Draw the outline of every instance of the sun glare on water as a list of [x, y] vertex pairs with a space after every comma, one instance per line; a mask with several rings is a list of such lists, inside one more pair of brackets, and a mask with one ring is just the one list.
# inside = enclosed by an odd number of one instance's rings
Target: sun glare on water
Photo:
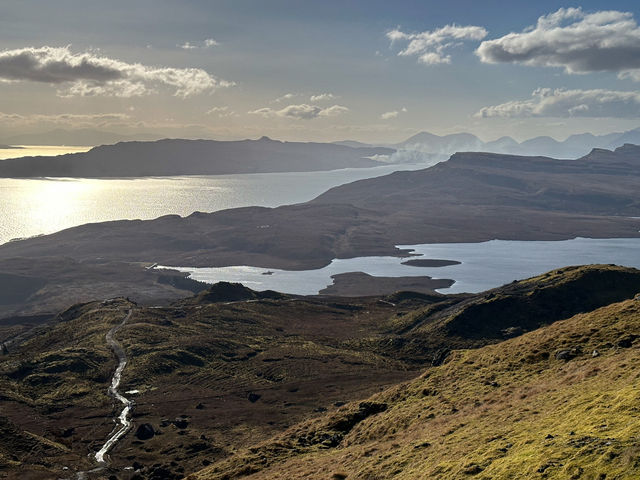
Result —
[[17, 145], [13, 145], [18, 148], [0, 149], [0, 160], [28, 156], [53, 156], [71, 153], [81, 153], [87, 151], [94, 147], [88, 146], [65, 146]]

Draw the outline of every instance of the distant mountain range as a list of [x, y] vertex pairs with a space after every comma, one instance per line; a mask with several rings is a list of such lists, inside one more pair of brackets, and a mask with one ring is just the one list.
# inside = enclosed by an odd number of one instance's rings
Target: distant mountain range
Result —
[[[587, 154], [594, 148], [600, 148], [612, 150], [627, 143], [640, 145], [640, 128], [602, 135], [594, 135], [590, 133], [575, 134], [562, 141], [544, 135], [519, 142], [507, 136], [488, 142], [483, 141], [471, 133], [459, 133], [441, 136], [426, 132], [421, 132], [401, 142], [394, 144], [372, 144], [349, 140], [331, 142], [335, 145], [356, 148], [384, 147], [400, 151], [390, 160], [397, 163], [410, 162], [422, 162], [427, 154], [431, 159], [444, 160], [454, 153], [469, 151], [499, 153], [530, 156], [546, 156], [554, 158], [578, 158]], [[58, 129], [40, 133], [32, 133], [0, 138], [0, 148], [5, 148], [11, 145], [67, 145], [88, 146], [109, 145], [117, 143], [134, 141], [143, 142], [153, 141], [161, 139], [162, 135], [147, 133], [129, 135], [94, 129], [81, 129], [75, 130]]]
[[[471, 133], [460, 133], [440, 136], [426, 132], [419, 133], [402, 142], [386, 146], [397, 150], [416, 151], [430, 154], [451, 155], [457, 152], [485, 152], [532, 156], [546, 156], [556, 158], [578, 158], [587, 154], [594, 148], [599, 148], [613, 150], [625, 144], [640, 144], [640, 128], [628, 131], [612, 133], [604, 135], [595, 135], [588, 133], [572, 135], [562, 142], [547, 136], [536, 137], [519, 143], [511, 137], [505, 136], [491, 142], [484, 142]], [[335, 143], [342, 145], [362, 147], [368, 145], [358, 142], [347, 140]]]
[[87, 152], [47, 157], [23, 157], [0, 161], [0, 177], [130, 177], [153, 176], [237, 174], [252, 173], [321, 171], [345, 168], [372, 167], [383, 164], [378, 158], [386, 158], [396, 150], [379, 147], [354, 148], [340, 145], [316, 143], [282, 142], [263, 137], [258, 140], [228, 141], [167, 139], [151, 142], [126, 142], [96, 147]]

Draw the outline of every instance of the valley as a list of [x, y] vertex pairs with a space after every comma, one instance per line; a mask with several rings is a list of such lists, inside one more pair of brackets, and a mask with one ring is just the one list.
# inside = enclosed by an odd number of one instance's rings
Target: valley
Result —
[[[134, 401], [131, 431], [111, 448], [103, 473], [121, 478], [180, 478], [207, 466], [209, 473], [226, 467], [234, 479], [276, 464], [280, 459], [324, 448], [327, 454], [335, 450], [330, 436], [315, 434], [308, 447], [297, 447], [286, 455], [286, 444], [274, 450], [268, 447], [271, 437], [298, 431], [298, 422], [323, 422], [326, 415], [343, 415], [369, 395], [386, 396], [400, 382], [417, 382], [433, 369], [434, 375], [460, 355], [455, 350], [481, 348], [575, 315], [631, 298], [640, 290], [639, 270], [607, 266], [565, 268], [477, 295], [436, 295], [402, 292], [389, 296], [352, 298], [287, 296], [274, 292], [254, 292], [237, 284], [220, 283], [191, 297], [161, 308], [137, 306], [124, 298], [76, 305], [58, 314], [42, 331], [10, 346], [0, 358], [0, 402], [6, 442], [0, 449], [0, 474], [21, 471], [24, 478], [43, 479], [94, 469], [91, 459], [105, 441], [122, 406], [106, 392], [117, 363], [104, 337], [109, 329], [121, 324], [115, 336], [128, 356], [119, 390]], [[259, 469], [235, 467], [250, 461], [243, 447], [261, 443], [268, 452]], [[202, 478], [222, 478], [216, 473], [206, 474]], [[128, 310], [132, 311], [125, 325], [121, 322]]]

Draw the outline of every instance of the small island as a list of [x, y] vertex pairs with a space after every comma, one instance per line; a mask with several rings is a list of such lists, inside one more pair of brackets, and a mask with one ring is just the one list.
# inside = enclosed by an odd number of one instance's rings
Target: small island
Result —
[[405, 290], [422, 293], [432, 294], [437, 293], [436, 289], [448, 288], [456, 282], [451, 279], [434, 279], [428, 276], [410, 277], [378, 277], [367, 274], [363, 272], [348, 272], [331, 276], [333, 283], [320, 291], [319, 294], [324, 295], [331, 295], [351, 297], [356, 296], [387, 295], [398, 291]]
[[461, 262], [453, 260], [431, 259], [412, 259], [402, 262], [403, 266], [404, 265], [419, 267], [442, 267], [461, 264]]

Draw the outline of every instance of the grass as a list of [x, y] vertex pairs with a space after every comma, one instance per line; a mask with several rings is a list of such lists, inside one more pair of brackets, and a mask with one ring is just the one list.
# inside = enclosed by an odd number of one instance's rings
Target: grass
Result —
[[[408, 479], [425, 478], [452, 479], [467, 478], [488, 479], [539, 478], [630, 479], [640, 477], [640, 387], [640, 358], [637, 341], [628, 349], [616, 345], [624, 336], [640, 334], [640, 301], [629, 300], [576, 316], [505, 342], [479, 349], [454, 352], [444, 365], [427, 370], [420, 378], [373, 396], [368, 401], [387, 405], [386, 410], [361, 420], [335, 446], [328, 448], [322, 445], [300, 446], [299, 439], [330, 434], [338, 416], [347, 417], [358, 407], [354, 403], [326, 417], [294, 426], [283, 434], [244, 453], [214, 465], [191, 477], [195, 479], [250, 478], [327, 478], [330, 472], [338, 472], [350, 479]], [[576, 357], [568, 361], [556, 359], [555, 352], [568, 348], [580, 350]]]

